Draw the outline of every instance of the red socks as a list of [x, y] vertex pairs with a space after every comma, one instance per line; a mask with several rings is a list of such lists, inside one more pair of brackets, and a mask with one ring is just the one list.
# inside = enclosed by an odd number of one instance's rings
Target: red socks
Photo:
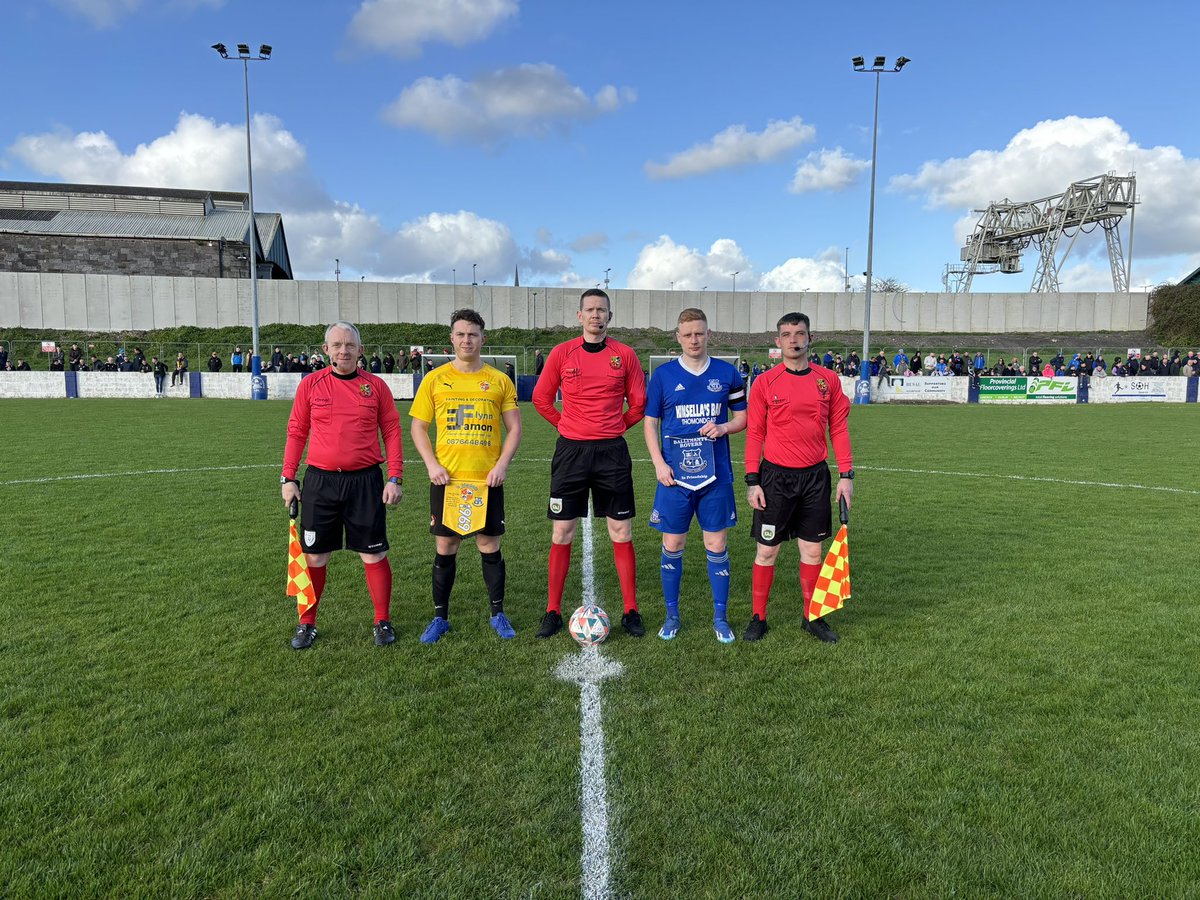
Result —
[[377, 563], [364, 563], [364, 568], [368, 589], [375, 612], [376, 623], [390, 618], [389, 612], [393, 578], [389, 560], [385, 558]]
[[326, 582], [327, 566], [316, 567], [309, 564], [308, 573], [313, 587], [315, 602], [300, 618], [300, 622], [304, 624], [316, 625], [317, 610]]
[[561, 612], [561, 608], [565, 582], [570, 566], [572, 544], [551, 544], [550, 550], [548, 569], [548, 597], [547, 612]]
[[813, 596], [816, 584], [822, 568], [822, 564], [809, 564], [800, 562], [799, 575], [802, 592], [804, 617], [807, 621], [808, 605]]
[[637, 610], [636, 595], [636, 560], [633, 542], [613, 542], [614, 557], [620, 585], [625, 613], [629, 613]]
[[758, 616], [761, 620], [765, 621], [767, 617], [767, 605], [775, 573], [775, 566], [765, 566], [755, 563], [752, 572], [752, 591], [753, 613]]

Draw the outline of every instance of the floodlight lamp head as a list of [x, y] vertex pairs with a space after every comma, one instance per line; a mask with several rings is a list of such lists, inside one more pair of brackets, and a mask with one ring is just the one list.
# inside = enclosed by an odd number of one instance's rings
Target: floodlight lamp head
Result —
[[228, 51], [226, 46], [222, 43], [217, 43], [211, 46], [222, 58], [228, 59]]
[[261, 44], [259, 51], [259, 59], [269, 59], [273, 49], [271, 45]]
[[249, 45], [245, 44], [238, 44], [237, 47], [238, 54], [240, 58], [247, 58], [250, 56], [250, 52]]
[[883, 68], [886, 64], [886, 60], [885, 56], [875, 56], [873, 66], [875, 68]]
[[900, 56], [896, 61], [895, 67], [895, 71], [900, 71], [907, 63], [912, 62], [908, 57]]
[[865, 65], [865, 61], [864, 57], [860, 56], [856, 56], [852, 58], [852, 66], [856, 69], [862, 69]]

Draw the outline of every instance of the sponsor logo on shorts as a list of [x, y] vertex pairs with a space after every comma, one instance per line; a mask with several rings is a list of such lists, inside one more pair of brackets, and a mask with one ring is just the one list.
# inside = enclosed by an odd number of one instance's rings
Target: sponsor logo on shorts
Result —
[[378, 542], [376, 543], [368, 545], [368, 549], [371, 549], [382, 546], [382, 542]]
[[719, 393], [722, 391], [722, 385], [719, 379], [713, 378], [707, 382], [707, 388], [710, 392]]
[[432, 515], [431, 516], [430, 523], [430, 527], [434, 527], [436, 523], [436, 517]]
[[649, 519], [650, 524], [657, 524], [661, 522], [661, 516], [659, 511], [655, 508], [653, 509]]
[[551, 512], [557, 514], [562, 512], [563, 506], [562, 498], [557, 498], [551, 497], [550, 500], [549, 507]]
[[774, 538], [776, 531], [775, 525], [769, 525], [765, 524], [761, 526], [761, 538], [764, 540], [770, 540]]
[[627, 515], [632, 511], [628, 510], [618, 510], [615, 514], [616, 516]]
[[304, 533], [304, 542], [306, 546], [311, 546], [315, 543], [316, 537], [315, 531], [305, 530]]
[[364, 382], [359, 385], [360, 394], [364, 397], [370, 397], [372, 394], [372, 389], [370, 384]]

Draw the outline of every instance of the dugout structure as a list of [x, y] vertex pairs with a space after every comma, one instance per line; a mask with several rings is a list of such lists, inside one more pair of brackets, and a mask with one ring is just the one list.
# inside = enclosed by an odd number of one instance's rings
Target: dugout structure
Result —
[[[498, 354], [496, 355], [480, 355], [480, 361], [495, 368], [504, 373], [508, 373], [506, 366], [511, 364], [513, 373], [512, 377], [515, 385], [517, 374], [517, 356], [508, 354]], [[455, 358], [454, 354], [436, 353], [425, 353], [423, 357], [423, 374], [448, 362]]]
[[[649, 373], [652, 377], [658, 366], [676, 359], [682, 358], [680, 353], [673, 355], [651, 355], [649, 358]], [[740, 355], [728, 355], [710, 354], [710, 358], [720, 359], [728, 362], [736, 368], [740, 365]]]

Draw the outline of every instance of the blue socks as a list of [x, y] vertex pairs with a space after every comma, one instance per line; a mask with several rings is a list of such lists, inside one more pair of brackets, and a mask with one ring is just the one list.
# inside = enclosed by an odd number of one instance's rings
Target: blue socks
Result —
[[683, 551], [669, 551], [663, 548], [660, 563], [660, 574], [667, 615], [678, 618], [679, 614], [678, 608], [679, 602], [680, 587], [682, 576], [682, 563]]
[[714, 607], [714, 621], [725, 620], [727, 615], [727, 607], [730, 590], [730, 571], [728, 550], [716, 554], [706, 551], [708, 575], [712, 591]]

